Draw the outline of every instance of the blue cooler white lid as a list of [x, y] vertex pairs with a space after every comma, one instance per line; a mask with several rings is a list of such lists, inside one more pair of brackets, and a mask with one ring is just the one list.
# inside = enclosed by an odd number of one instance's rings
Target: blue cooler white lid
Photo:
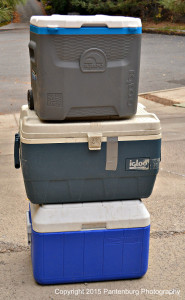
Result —
[[149, 213], [144, 205], [141, 200], [125, 200], [123, 201], [116, 201], [98, 202], [67, 204], [41, 205], [30, 203], [31, 216], [32, 226], [33, 230], [40, 233], [53, 232], [80, 231], [85, 230], [113, 229], [146, 227], [146, 226], [150, 225], [150, 217]]
[[38, 27], [59, 28], [80, 28], [84, 26], [87, 27], [100, 27], [104, 26], [110, 28], [139, 28], [142, 26], [141, 21], [141, 19], [132, 17], [117, 16], [99, 15], [86, 16], [78, 15], [63, 15], [53, 14], [55, 15], [47, 16], [32, 16], [30, 20], [30, 24]]

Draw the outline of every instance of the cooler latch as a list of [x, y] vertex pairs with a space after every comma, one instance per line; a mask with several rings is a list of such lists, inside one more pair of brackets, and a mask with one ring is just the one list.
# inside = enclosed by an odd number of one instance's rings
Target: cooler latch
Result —
[[102, 134], [100, 133], [88, 133], [88, 146], [89, 150], [101, 150], [102, 136]]

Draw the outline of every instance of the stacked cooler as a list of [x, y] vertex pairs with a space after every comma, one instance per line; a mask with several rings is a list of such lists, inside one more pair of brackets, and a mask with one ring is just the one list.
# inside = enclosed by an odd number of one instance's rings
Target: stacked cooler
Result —
[[137, 278], [143, 276], [147, 270], [149, 245], [150, 219], [149, 213], [140, 199], [150, 197], [159, 168], [161, 145], [161, 133], [160, 122], [154, 114], [148, 113], [142, 105], [137, 103], [141, 34], [141, 20], [134, 18], [102, 16], [66, 16], [54, 15], [50, 17], [31, 17], [30, 40], [29, 44], [31, 67], [31, 81], [32, 89], [28, 93], [28, 105], [22, 106], [20, 118], [19, 131], [15, 140], [15, 167], [21, 164], [26, 191], [30, 204], [27, 216], [28, 239], [31, 243], [31, 247], [33, 271], [36, 281], [43, 284], [128, 278]]

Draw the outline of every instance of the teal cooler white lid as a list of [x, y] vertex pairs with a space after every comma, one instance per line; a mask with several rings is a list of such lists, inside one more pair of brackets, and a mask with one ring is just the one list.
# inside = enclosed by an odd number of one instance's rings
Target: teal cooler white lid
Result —
[[39, 205], [30, 203], [32, 224], [32, 227], [34, 231], [42, 233], [49, 232], [60, 232], [73, 231], [90, 230], [107, 229], [130, 228], [146, 227], [146, 226], [150, 225], [150, 216], [144, 204], [139, 200], [131, 200], [127, 201], [118, 201], [98, 202], [70, 204]]
[[156, 115], [152, 113], [148, 113], [142, 104], [138, 104], [137, 112], [135, 116], [129, 119], [108, 121], [78, 122], [42, 122], [33, 110], [29, 110], [27, 105], [23, 105], [21, 109], [19, 128], [20, 138], [22, 143], [31, 144], [40, 144], [63, 143], [88, 143], [89, 149], [92, 150], [101, 150], [101, 142], [107, 142], [108, 138], [116, 137], [118, 141], [150, 140], [161, 138], [161, 127], [160, 122]]
[[105, 26], [109, 28], [137, 28], [142, 26], [141, 24], [141, 20], [138, 18], [119, 16], [97, 15], [90, 16], [72, 15], [55, 15], [55, 14], [51, 16], [32, 16], [30, 20], [30, 24], [38, 27], [59, 28], [80, 28], [84, 26], [89, 26], [100, 27]]

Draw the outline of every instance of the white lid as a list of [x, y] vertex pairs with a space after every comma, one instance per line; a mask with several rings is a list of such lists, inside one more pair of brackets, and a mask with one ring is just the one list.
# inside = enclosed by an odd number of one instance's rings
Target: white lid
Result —
[[150, 223], [150, 216], [144, 204], [139, 200], [130, 200], [128, 201], [117, 201], [101, 202], [81, 203], [69, 204], [39, 205], [30, 203], [31, 210], [32, 226], [33, 230], [37, 232], [58, 232], [75, 231], [88, 230], [107, 229], [130, 228], [147, 227]]
[[22, 105], [21, 111], [19, 129], [21, 141], [23, 143], [31, 144], [54, 143], [64, 143], [89, 142], [89, 138], [96, 137], [102, 141], [100, 142], [106, 142], [108, 137], [118, 137], [118, 141], [136, 140], [161, 139], [161, 129], [160, 122], [156, 115], [151, 113], [148, 113], [140, 103], [139, 103], [136, 115], [131, 118], [123, 120], [104, 121], [86, 122], [44, 122], [39, 119], [34, 110], [29, 110], [27, 105]]
[[118, 16], [96, 15], [91, 16], [71, 15], [54, 15], [50, 16], [32, 16], [29, 23], [38, 27], [46, 27], [73, 28], [80, 28], [83, 26], [106, 26], [109, 28], [123, 28], [127, 27], [132, 28], [141, 27], [141, 20], [138, 18], [128, 17]]

